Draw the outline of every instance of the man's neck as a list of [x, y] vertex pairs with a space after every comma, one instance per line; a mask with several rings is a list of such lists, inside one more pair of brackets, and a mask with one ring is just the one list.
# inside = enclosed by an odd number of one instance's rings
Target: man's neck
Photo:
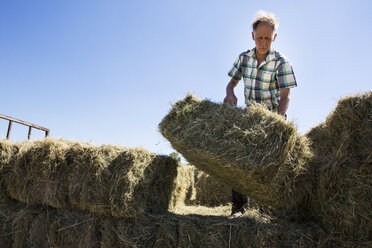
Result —
[[258, 62], [257, 66], [258, 66], [264, 61], [265, 61], [268, 54], [268, 53], [265, 55], [261, 55], [256, 53], [256, 58]]
[[269, 53], [268, 51], [266, 54], [263, 54], [265, 55], [259, 54], [256, 52], [255, 56], [256, 54], [256, 59], [259, 60], [263, 61], [263, 59], [264, 61]]

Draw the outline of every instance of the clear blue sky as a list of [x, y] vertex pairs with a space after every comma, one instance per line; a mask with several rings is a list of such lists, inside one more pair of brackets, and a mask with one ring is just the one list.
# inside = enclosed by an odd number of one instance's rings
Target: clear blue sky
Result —
[[[333, 1], [294, 1], [172, 0], [163, 1], [137, 0], [0, 0], [0, 113], [50, 128], [52, 137], [92, 142], [98, 144], [116, 144], [129, 147], [141, 146], [155, 153], [168, 154], [172, 151], [168, 143], [158, 131], [158, 124], [171, 108], [170, 104], [184, 97], [189, 92], [221, 103], [225, 95], [225, 87], [229, 80], [227, 73], [240, 52], [255, 47], [251, 37], [251, 22], [255, 13], [260, 9], [276, 13], [280, 21], [277, 38], [272, 47], [288, 57], [294, 68], [299, 87], [292, 90], [292, 96], [288, 114], [290, 120], [296, 123], [300, 132], [304, 133], [325, 118], [335, 106], [338, 98], [350, 94], [371, 90], [372, 52], [372, 1], [365, 0]], [[27, 128], [14, 124], [11, 139], [21, 141], [27, 137]], [[240, 107], [244, 105], [243, 85], [241, 81], [236, 89]], [[8, 122], [0, 119], [0, 139], [5, 138]], [[32, 138], [40, 138], [44, 134], [34, 130]]]

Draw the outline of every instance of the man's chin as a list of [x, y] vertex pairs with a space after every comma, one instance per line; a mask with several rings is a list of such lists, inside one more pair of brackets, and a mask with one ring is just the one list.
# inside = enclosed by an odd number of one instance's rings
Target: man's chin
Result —
[[259, 49], [258, 52], [263, 55], [267, 54], [269, 51], [268, 49]]

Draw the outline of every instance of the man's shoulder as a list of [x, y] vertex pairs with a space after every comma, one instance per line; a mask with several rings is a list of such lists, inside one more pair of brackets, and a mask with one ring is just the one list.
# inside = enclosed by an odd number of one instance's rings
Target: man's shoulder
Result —
[[249, 49], [245, 51], [241, 53], [240, 53], [239, 57], [251, 57], [253, 54], [253, 50], [251, 49]]
[[272, 53], [275, 59], [276, 60], [281, 62], [282, 63], [289, 63], [289, 59], [284, 55], [278, 51], [274, 50], [273, 49]]

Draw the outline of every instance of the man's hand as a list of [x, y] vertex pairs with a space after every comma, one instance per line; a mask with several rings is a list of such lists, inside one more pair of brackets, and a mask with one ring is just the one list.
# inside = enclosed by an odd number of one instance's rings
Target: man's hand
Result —
[[231, 80], [228, 84], [226, 88], [226, 97], [224, 98], [224, 102], [229, 103], [236, 106], [238, 100], [234, 93], [234, 89], [238, 83], [240, 81], [233, 79], [231, 79]]
[[224, 102], [227, 103], [229, 103], [236, 106], [237, 104], [237, 100], [238, 100], [234, 93], [228, 95], [224, 98]]

